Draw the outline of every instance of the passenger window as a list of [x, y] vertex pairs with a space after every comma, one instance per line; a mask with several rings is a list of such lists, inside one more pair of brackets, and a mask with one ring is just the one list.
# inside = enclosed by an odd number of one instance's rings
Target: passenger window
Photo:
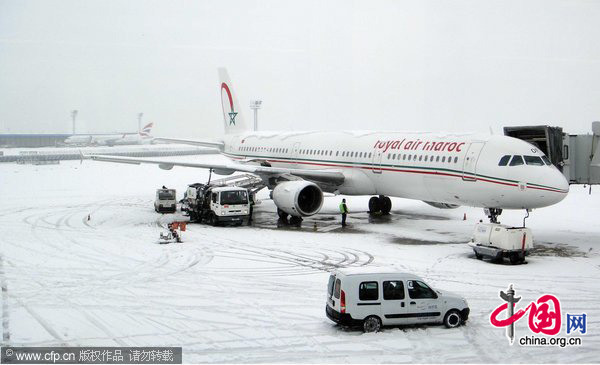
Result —
[[420, 281], [413, 280], [409, 280], [407, 283], [408, 288], [408, 292], [411, 299], [429, 299], [433, 298], [433, 299], [437, 298], [437, 294], [430, 288], [427, 285]]
[[542, 159], [538, 156], [524, 156], [525, 161], [527, 165], [542, 166], [544, 166], [544, 163]]
[[441, 162], [445, 162], [446, 157], [444, 156], [442, 156], [442, 158]]
[[336, 299], [339, 299], [340, 297], [341, 287], [341, 283], [340, 279], [337, 279], [335, 282], [334, 295]]
[[408, 161], [412, 160], [411, 159], [411, 155], [408, 155]]
[[376, 282], [362, 282], [359, 287], [359, 299], [362, 300], [378, 300], [378, 283]]
[[514, 166], [523, 165], [524, 163], [522, 156], [518, 155], [514, 155], [510, 163], [510, 166]]
[[370, 159], [372, 155], [371, 151], [368, 156]]
[[454, 159], [454, 163], [457, 163], [458, 159], [458, 157], [455, 157]]
[[510, 155], [504, 155], [500, 160], [498, 166], [506, 166], [508, 163], [511, 157]]
[[439, 154], [436, 158], [436, 162], [439, 162], [440, 158]]
[[336, 158], [339, 154], [339, 151], [336, 151]]
[[384, 300], [400, 300], [405, 299], [404, 287], [402, 281], [383, 281], [383, 296]]

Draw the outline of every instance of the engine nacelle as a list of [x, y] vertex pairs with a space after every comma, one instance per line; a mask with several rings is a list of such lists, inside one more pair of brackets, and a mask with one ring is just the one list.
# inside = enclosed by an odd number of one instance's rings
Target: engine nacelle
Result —
[[273, 189], [272, 196], [274, 202], [277, 207], [283, 211], [293, 216], [297, 216], [301, 217], [310, 216], [317, 213], [321, 209], [323, 201], [323, 191], [315, 184], [308, 181], [289, 181], [280, 183]]
[[441, 209], [455, 209], [459, 207], [459, 205], [452, 204], [446, 203], [433, 202], [423, 201], [427, 204], [434, 207]]

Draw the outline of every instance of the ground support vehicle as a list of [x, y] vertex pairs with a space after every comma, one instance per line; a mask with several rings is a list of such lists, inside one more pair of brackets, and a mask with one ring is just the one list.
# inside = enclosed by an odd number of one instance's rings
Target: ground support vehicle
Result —
[[164, 187], [156, 190], [156, 196], [154, 204], [154, 208], [156, 212], [163, 213], [175, 213], [177, 206], [176, 193], [176, 189], [168, 189]]
[[434, 289], [417, 276], [397, 271], [392, 268], [359, 267], [338, 269], [330, 275], [327, 291], [326, 316], [331, 320], [341, 325], [348, 326], [361, 326], [365, 332], [378, 332], [382, 326], [397, 325], [408, 325], [432, 323], [443, 323], [449, 328], [458, 327], [467, 321], [470, 310], [465, 299], [455, 294]]
[[501, 261], [505, 258], [508, 258], [512, 264], [525, 263], [525, 257], [533, 248], [533, 236], [530, 228], [520, 227], [510, 227], [505, 225], [494, 223], [487, 223], [479, 222], [475, 227], [472, 239], [468, 244], [472, 247], [477, 259], [481, 259], [485, 257], [492, 259], [494, 261]]

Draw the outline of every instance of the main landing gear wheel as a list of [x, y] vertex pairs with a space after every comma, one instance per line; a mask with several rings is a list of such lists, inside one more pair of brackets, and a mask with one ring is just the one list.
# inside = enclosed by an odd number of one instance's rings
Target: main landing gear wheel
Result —
[[386, 196], [381, 196], [375, 197], [370, 198], [369, 203], [369, 214], [381, 214], [386, 215], [390, 213], [392, 207], [392, 203], [390, 198]]
[[277, 213], [280, 219], [287, 221], [288, 217], [288, 213], [287, 213], [282, 210], [278, 208], [277, 209]]
[[392, 207], [392, 203], [390, 198], [386, 196], [382, 197], [380, 197], [380, 201], [382, 201], [382, 206], [381, 210], [382, 214], [387, 215], [390, 213]]
[[304, 218], [296, 216], [291, 216], [289, 221], [291, 226], [292, 225], [300, 226]]
[[371, 197], [369, 201], [368, 208], [369, 206], [369, 213], [373, 214], [381, 212], [381, 205], [380, 201], [378, 197]]

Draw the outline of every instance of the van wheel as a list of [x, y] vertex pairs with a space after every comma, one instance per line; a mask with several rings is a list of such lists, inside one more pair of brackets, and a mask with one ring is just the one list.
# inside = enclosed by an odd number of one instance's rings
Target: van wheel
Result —
[[444, 325], [448, 328], [455, 328], [461, 325], [462, 321], [462, 319], [461, 315], [459, 311], [454, 309], [447, 312], [444, 318]]
[[372, 332], [378, 332], [381, 328], [381, 321], [378, 317], [374, 316], [369, 316], [364, 320], [363, 325], [363, 329], [365, 333]]

